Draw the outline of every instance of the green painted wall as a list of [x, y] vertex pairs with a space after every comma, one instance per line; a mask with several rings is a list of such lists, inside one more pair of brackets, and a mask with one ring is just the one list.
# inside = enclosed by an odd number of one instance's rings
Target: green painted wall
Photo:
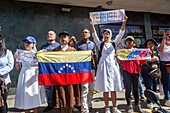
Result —
[[[17, 48], [25, 49], [23, 44], [22, 39], [28, 36], [29, 35], [34, 36], [37, 42], [37, 48], [40, 49], [41, 45], [47, 42], [46, 40], [47, 32], [50, 30], [55, 30], [57, 34], [62, 31], [64, 30], [69, 31], [70, 35], [74, 35], [79, 40], [81, 37], [81, 30], [84, 28], [90, 28], [90, 26], [88, 20], [88, 14], [90, 11], [94, 11], [95, 9], [84, 8], [76, 7], [71, 7], [71, 12], [64, 15], [61, 11], [62, 6], [60, 5], [47, 4], [33, 3], [22, 2], [8, 1], [1, 2], [3, 1], [0, 2], [0, 19], [1, 33], [5, 39], [7, 48], [12, 50], [13, 54], [15, 52]], [[19, 73], [14, 67], [10, 74], [12, 82], [11, 87], [16, 87]]]

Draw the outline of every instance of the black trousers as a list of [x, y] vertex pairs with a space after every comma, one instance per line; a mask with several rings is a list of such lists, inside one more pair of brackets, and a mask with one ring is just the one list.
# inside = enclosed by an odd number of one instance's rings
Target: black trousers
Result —
[[135, 101], [135, 105], [139, 105], [139, 74], [135, 74], [127, 72], [128, 71], [123, 70], [123, 74], [124, 84], [126, 90], [125, 93], [125, 97], [128, 105], [132, 105], [131, 100], [131, 91], [133, 87]]
[[[2, 107], [0, 107], [0, 113], [7, 113], [8, 110], [7, 101], [8, 92], [6, 92], [1, 96], [3, 96], [4, 104], [4, 106]], [[10, 84], [11, 83], [7, 84], [7, 88], [9, 92], [9, 90]]]

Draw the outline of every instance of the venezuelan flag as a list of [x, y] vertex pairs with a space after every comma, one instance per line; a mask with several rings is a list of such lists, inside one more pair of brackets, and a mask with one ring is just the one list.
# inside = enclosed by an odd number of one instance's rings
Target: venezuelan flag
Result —
[[71, 52], [38, 52], [37, 54], [39, 70], [39, 75], [38, 79], [39, 81], [39, 85], [64, 85], [77, 84], [84, 83], [93, 82], [93, 77], [91, 69], [91, 51], [73, 51]]

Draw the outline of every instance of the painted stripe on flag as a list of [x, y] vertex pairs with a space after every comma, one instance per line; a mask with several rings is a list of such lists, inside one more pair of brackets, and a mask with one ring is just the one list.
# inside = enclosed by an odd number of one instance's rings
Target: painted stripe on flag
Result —
[[65, 63], [65, 62], [69, 63], [74, 62], [78, 62], [91, 61], [91, 51], [78, 51], [64, 52], [65, 53], [61, 52], [53, 51], [55, 52], [37, 52], [38, 62], [42, 62], [55, 63]]
[[90, 82], [94, 82], [92, 73], [91, 71], [89, 72], [78, 73], [64, 74], [39, 74], [39, 78], [38, 76], [39, 81], [39, 85], [62, 85], [77, 84]]

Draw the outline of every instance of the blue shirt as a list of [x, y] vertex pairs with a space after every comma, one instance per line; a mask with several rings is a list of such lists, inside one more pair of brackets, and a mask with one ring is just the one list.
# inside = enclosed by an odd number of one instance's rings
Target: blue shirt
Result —
[[41, 50], [46, 49], [44, 50], [50, 51], [57, 47], [59, 47], [61, 45], [57, 42], [50, 44], [48, 43], [44, 44], [43, 46], [42, 44]]
[[14, 60], [12, 52], [9, 50], [8, 49], [6, 55], [2, 57], [1, 55], [0, 60], [0, 76], [2, 76], [5, 80], [5, 82], [6, 84], [11, 83], [11, 79], [10, 78], [9, 73], [13, 68], [14, 64]]
[[[75, 44], [75, 49], [78, 51], [85, 51], [90, 50], [94, 52], [92, 53], [96, 53], [96, 47], [94, 43], [95, 42], [93, 42], [89, 40], [89, 42], [87, 43], [82, 40], [80, 41], [79, 42]], [[94, 58], [93, 55], [91, 61], [92, 65], [91, 63], [92, 69], [95, 69], [95, 66], [93, 60], [94, 62]]]

